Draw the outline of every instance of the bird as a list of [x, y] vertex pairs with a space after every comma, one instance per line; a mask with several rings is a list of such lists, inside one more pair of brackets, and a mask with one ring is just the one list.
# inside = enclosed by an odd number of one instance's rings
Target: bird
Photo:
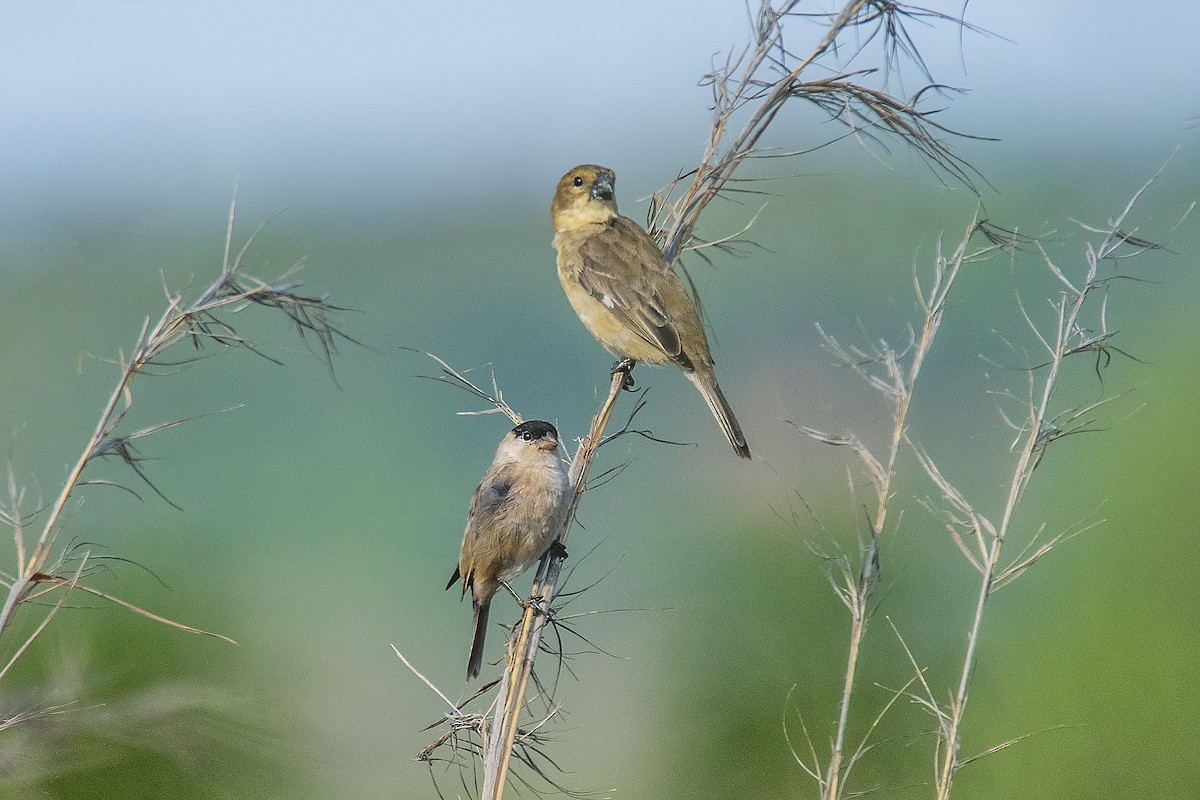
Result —
[[567, 298], [586, 328], [606, 349], [621, 359], [658, 365], [674, 363], [701, 393], [738, 457], [752, 457], [743, 432], [715, 377], [714, 364], [697, 305], [650, 235], [636, 222], [618, 213], [615, 197], [615, 172], [603, 166], [585, 163], [570, 170], [559, 181], [551, 206], [558, 275]]
[[481, 670], [486, 630], [491, 602], [498, 589], [537, 562], [556, 541], [569, 506], [570, 491], [566, 469], [558, 453], [559, 437], [556, 428], [549, 422], [534, 420], [518, 424], [501, 441], [494, 459], [472, 497], [457, 566], [446, 586], [447, 590], [462, 580], [462, 597], [471, 589], [473, 614], [471, 646], [467, 670], [467, 680], [477, 677]]

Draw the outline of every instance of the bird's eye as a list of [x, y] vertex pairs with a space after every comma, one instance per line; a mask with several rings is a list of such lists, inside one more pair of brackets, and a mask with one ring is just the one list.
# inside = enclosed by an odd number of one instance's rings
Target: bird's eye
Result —
[[527, 431], [523, 433], [523, 439], [526, 441], [530, 441], [534, 438], [531, 432]]
[[576, 187], [581, 187], [584, 182], [583, 178], [580, 176], [576, 176], [573, 180], [573, 185]]

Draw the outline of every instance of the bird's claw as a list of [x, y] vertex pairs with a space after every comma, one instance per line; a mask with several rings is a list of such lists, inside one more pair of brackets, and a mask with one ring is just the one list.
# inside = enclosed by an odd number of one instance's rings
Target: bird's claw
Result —
[[620, 373], [624, 373], [624, 378], [622, 388], [627, 391], [635, 391], [635, 382], [632, 376], [632, 370], [636, 363], [633, 359], [625, 358], [614, 363], [611, 372], [614, 376]]
[[535, 611], [539, 610], [540, 604], [544, 600], [543, 596], [539, 595], [526, 599], [522, 599], [518, 601], [520, 606], [524, 610], [534, 609]]
[[524, 610], [528, 610], [533, 607], [536, 610], [539, 605], [545, 598], [540, 594], [530, 598], [525, 598], [517, 594], [508, 583], [507, 581], [501, 581], [501, 586], [508, 591], [518, 605]]
[[548, 551], [552, 557], [562, 560], [568, 558], [568, 553], [564, 544], [560, 540], [556, 540], [549, 546]]

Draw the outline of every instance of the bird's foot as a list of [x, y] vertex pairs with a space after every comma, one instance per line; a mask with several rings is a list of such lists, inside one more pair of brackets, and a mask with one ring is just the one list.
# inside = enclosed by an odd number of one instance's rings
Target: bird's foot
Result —
[[539, 607], [545, 598], [540, 594], [527, 598], [522, 597], [517, 594], [506, 581], [501, 581], [501, 585], [508, 591], [518, 605], [524, 610], [534, 609], [535, 611], [539, 611]]
[[548, 550], [552, 557], [562, 560], [566, 559], [569, 555], [565, 546], [561, 541], [556, 539], [549, 547]]
[[519, 600], [518, 603], [524, 611], [532, 610], [535, 615], [542, 614], [549, 616], [550, 610], [548, 606], [543, 610], [542, 604], [546, 602], [549, 598], [539, 593], [540, 594], [525, 599]]
[[610, 374], [615, 376], [619, 373], [624, 373], [624, 378], [622, 388], [627, 391], [635, 391], [635, 382], [632, 375], [632, 371], [636, 363], [633, 359], [625, 358], [614, 363]]

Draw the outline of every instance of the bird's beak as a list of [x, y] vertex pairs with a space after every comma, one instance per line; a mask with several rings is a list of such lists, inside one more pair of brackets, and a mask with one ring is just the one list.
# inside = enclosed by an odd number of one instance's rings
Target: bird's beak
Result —
[[591, 198], [600, 200], [606, 202], [611, 202], [614, 198], [614, 185], [612, 177], [607, 174], [602, 173], [597, 176], [592, 185], [589, 193]]
[[557, 439], [551, 438], [546, 438], [538, 441], [536, 445], [539, 449], [550, 451], [558, 449], [559, 443]]

